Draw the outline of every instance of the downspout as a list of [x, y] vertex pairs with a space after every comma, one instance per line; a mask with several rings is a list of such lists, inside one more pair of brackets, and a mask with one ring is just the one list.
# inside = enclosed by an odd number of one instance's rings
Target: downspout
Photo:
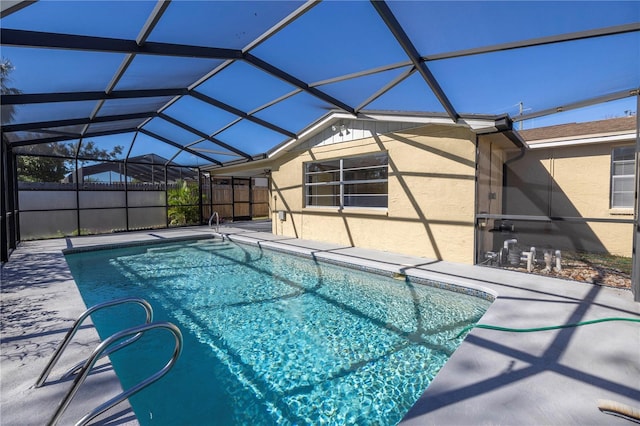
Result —
[[[520, 152], [515, 156], [504, 162], [503, 167], [508, 165], [512, 163], [513, 162], [517, 161], [524, 157], [526, 150], [527, 149], [523, 146], [524, 147], [520, 147]], [[505, 180], [503, 174], [503, 185]]]
[[[506, 197], [506, 173], [507, 165], [524, 157], [527, 146], [525, 142], [519, 134], [513, 130], [513, 122], [507, 114], [495, 120], [495, 130], [482, 134], [493, 134], [498, 133], [502, 134], [510, 140], [516, 147], [520, 148], [520, 153], [514, 157], [504, 162], [502, 169], [502, 208], [503, 214]], [[477, 196], [478, 192], [477, 184], [478, 186], [478, 151], [479, 141], [476, 135], [476, 198], [475, 202], [476, 222], [477, 224], [478, 204]], [[477, 233], [474, 233], [474, 242], [476, 262], [478, 262], [479, 250], [477, 238]], [[489, 155], [491, 156], [491, 151]]]
[[515, 143], [514, 144], [520, 148], [520, 152], [515, 156], [507, 160], [503, 163], [502, 178], [502, 211], [504, 215], [504, 209], [507, 204], [507, 166], [523, 158], [526, 152], [527, 147], [520, 135], [516, 132], [512, 130], [509, 130], [502, 133], [510, 140]]
[[503, 189], [503, 206], [504, 208], [506, 197], [506, 175], [507, 165], [508, 165], [523, 158], [528, 147], [526, 143], [519, 133], [513, 129], [513, 122], [510, 117], [506, 115], [496, 120], [495, 126], [497, 133], [501, 133], [511, 141], [514, 145], [520, 149], [520, 153], [503, 163], [502, 185]]

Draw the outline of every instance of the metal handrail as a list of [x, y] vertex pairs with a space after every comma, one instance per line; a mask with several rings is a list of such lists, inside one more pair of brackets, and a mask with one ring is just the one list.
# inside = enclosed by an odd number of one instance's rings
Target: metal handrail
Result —
[[[48, 424], [50, 426], [56, 425], [62, 415], [74, 397], [98, 359], [102, 357], [103, 352], [112, 344], [128, 336], [142, 334], [147, 331], [158, 328], [168, 329], [173, 334], [175, 341], [175, 347], [171, 358], [167, 364], [160, 370], [126, 391], [122, 392], [111, 399], [100, 405], [88, 413], [77, 422], [75, 426], [85, 425], [93, 419], [131, 396], [163, 377], [173, 366], [182, 352], [183, 339], [179, 328], [173, 324], [168, 322], [157, 322], [138, 326], [116, 333], [101, 343], [87, 360], [79, 373], [76, 377], [72, 386], [63, 399]], [[117, 344], [118, 350], [124, 346]]]
[[[106, 308], [127, 303], [133, 303], [138, 304], [144, 308], [146, 312], [146, 317], [145, 324], [149, 324], [153, 319], [153, 310], [150, 304], [146, 300], [139, 298], [121, 298], [96, 305], [86, 310], [74, 323], [67, 333], [38, 379], [35, 385], [36, 388], [41, 387], [45, 382], [54, 366], [58, 361], [64, 351], [84, 320], [96, 311]], [[142, 333], [122, 342], [101, 356], [106, 356], [115, 351], [134, 342], [140, 338]], [[76, 365], [66, 372], [62, 377], [65, 378], [74, 373], [85, 361]]]
[[214, 211], [210, 217], [208, 224], [210, 229], [212, 226], [212, 222], [215, 215], [216, 218], [216, 224], [215, 231], [218, 232], [219, 232], [219, 215], [217, 211]]

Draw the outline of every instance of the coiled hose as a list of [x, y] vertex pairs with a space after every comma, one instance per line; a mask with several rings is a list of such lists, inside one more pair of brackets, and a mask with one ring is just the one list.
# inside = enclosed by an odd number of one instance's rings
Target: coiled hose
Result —
[[482, 324], [471, 325], [464, 328], [456, 335], [456, 339], [474, 328], [480, 328], [500, 331], [524, 333], [527, 332], [533, 332], [569, 328], [586, 325], [605, 322], [614, 321], [640, 322], [640, 318], [608, 317], [610, 318], [603, 318], [575, 323], [551, 326], [530, 328], [513, 328]]

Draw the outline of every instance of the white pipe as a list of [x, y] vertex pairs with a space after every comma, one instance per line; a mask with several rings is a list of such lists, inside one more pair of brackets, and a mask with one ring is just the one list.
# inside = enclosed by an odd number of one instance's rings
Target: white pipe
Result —
[[549, 250], [545, 250], [544, 252], [544, 256], [545, 266], [546, 264], [545, 270], [546, 272], [550, 272], [551, 270], [552, 256], [552, 252]]
[[216, 226], [215, 231], [218, 232], [219, 232], [219, 215], [217, 211], [214, 211], [211, 216], [209, 220], [209, 228], [213, 227], [212, 226], [212, 222], [214, 217], [216, 218]]
[[561, 271], [561, 252], [560, 250], [556, 250], [555, 252], [556, 264], [556, 269], [557, 271]]
[[532, 272], [533, 268], [533, 261], [532, 263], [534, 252], [523, 252], [522, 254], [521, 261], [526, 261], [527, 263], [527, 270], [528, 272]]
[[510, 239], [504, 241], [504, 245], [500, 252], [500, 260], [499, 264], [501, 265], [509, 263], [508, 254], [509, 256], [509, 245], [511, 244], [515, 244], [517, 243], [517, 239]]
[[517, 239], [509, 239], [504, 241], [504, 248], [508, 250], [509, 248], [509, 244], [515, 244], [517, 243]]

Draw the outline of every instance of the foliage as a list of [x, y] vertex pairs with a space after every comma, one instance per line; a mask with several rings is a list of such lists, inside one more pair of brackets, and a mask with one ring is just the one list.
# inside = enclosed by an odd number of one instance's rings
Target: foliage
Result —
[[[18, 158], [18, 177], [20, 181], [35, 182], [59, 182], [68, 174], [73, 171], [73, 160], [71, 160], [75, 155], [77, 144], [73, 142], [67, 143], [52, 143], [35, 145], [31, 145], [24, 148], [22, 152], [31, 153], [46, 153], [55, 157], [26, 156], [21, 154]], [[104, 149], [99, 149], [93, 141], [82, 142], [78, 153], [78, 157], [86, 158], [107, 159], [114, 159], [122, 153], [123, 147], [119, 145], [115, 146], [111, 151]]]
[[20, 156], [18, 159], [18, 176], [19, 180], [29, 182], [58, 182], [64, 178], [68, 171], [64, 159], [58, 158], [35, 157], [27, 156]]
[[[28, 154], [47, 153], [48, 157], [18, 156], [18, 175], [20, 180], [32, 182], [54, 182], [61, 181], [66, 175], [72, 171], [72, 158], [76, 157], [77, 144], [73, 142], [67, 143], [52, 143], [27, 146], [23, 148], [22, 152]], [[93, 141], [82, 142], [77, 157], [96, 159], [113, 159], [122, 153], [124, 147], [117, 145], [111, 151], [99, 149]], [[18, 89], [9, 87], [10, 73], [15, 69], [10, 60], [4, 58], [0, 59], [0, 95], [15, 95], [23, 93]], [[2, 123], [5, 124], [13, 121], [15, 117], [15, 105], [3, 105], [2, 112]], [[65, 158], [53, 158], [55, 157], [67, 157]]]
[[199, 190], [197, 186], [193, 185], [189, 185], [187, 181], [178, 180], [175, 187], [167, 189], [168, 205], [169, 205], [168, 214], [171, 226], [176, 226], [190, 224], [196, 224], [200, 222], [199, 195]]
[[[8, 59], [2, 58], [0, 61], [0, 95], [12, 95], [21, 94], [20, 90], [8, 86], [10, 79], [9, 75], [13, 71], [14, 67]], [[3, 105], [2, 112], [2, 125], [13, 121], [15, 114], [15, 105]]]

